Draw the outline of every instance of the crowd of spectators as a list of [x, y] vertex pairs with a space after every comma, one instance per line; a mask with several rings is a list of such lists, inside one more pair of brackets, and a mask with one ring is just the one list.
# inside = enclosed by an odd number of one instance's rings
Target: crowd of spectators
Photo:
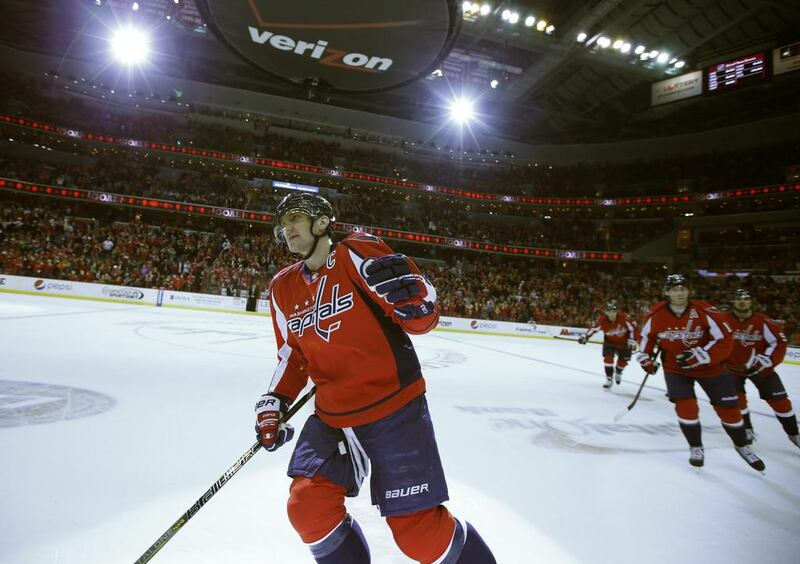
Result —
[[[240, 233], [220, 227], [206, 232], [201, 227], [171, 226], [160, 220], [156, 226], [129, 212], [127, 218], [110, 209], [98, 214], [96, 208], [72, 209], [47, 201], [31, 207], [0, 198], [0, 273], [134, 286], [234, 295], [264, 290], [275, 272], [293, 260], [274, 240], [269, 231]], [[609, 268], [599, 264], [573, 263], [567, 268], [557, 262], [535, 262], [524, 258], [476, 253], [453, 254], [432, 261], [422, 246], [407, 252], [418, 256], [424, 270], [436, 286], [443, 315], [531, 323], [589, 327], [606, 301], [613, 299], [640, 320], [651, 305], [660, 299], [664, 268], [650, 265], [615, 265]], [[779, 283], [769, 275], [717, 280], [695, 277], [692, 282], [695, 295], [725, 308], [735, 288], [748, 287], [763, 310], [784, 322], [788, 332], [797, 341], [800, 318], [799, 282], [793, 279]]]
[[301, 138], [279, 133], [266, 116], [254, 116], [245, 123], [234, 119], [226, 123], [201, 119], [187, 103], [181, 112], [147, 111], [86, 96], [70, 94], [53, 87], [51, 80], [6, 77], [15, 87], [6, 90], [3, 102], [7, 111], [66, 126], [87, 128], [96, 132], [264, 157], [414, 180], [425, 183], [495, 193], [569, 197], [612, 197], [649, 194], [702, 193], [742, 186], [764, 185], [786, 182], [788, 168], [800, 164], [800, 143], [790, 143], [722, 154], [716, 152], [655, 160], [650, 159], [624, 163], [586, 163], [567, 166], [556, 166], [545, 163], [519, 162], [509, 165], [488, 153], [475, 153], [475, 162], [422, 159], [413, 146], [424, 145], [423, 141], [405, 147], [405, 152], [383, 148], [343, 146], [337, 139], [320, 135]]
[[[632, 228], [631, 224], [599, 223], [588, 219], [552, 217], [522, 217], [475, 213], [440, 199], [426, 202], [387, 198], [376, 192], [344, 191], [331, 199], [338, 217], [348, 223], [486, 242], [555, 249], [571, 249], [605, 251], [628, 251], [671, 230], [674, 224], [670, 220], [646, 224], [646, 228]], [[0, 155], [0, 177], [142, 197], [156, 198], [195, 204], [213, 205], [253, 210], [271, 210], [284, 194], [267, 185], [259, 185], [244, 179], [231, 176], [157, 167], [147, 159], [109, 153], [100, 155], [83, 165], [69, 165], [48, 162], [49, 152], [34, 160]]]

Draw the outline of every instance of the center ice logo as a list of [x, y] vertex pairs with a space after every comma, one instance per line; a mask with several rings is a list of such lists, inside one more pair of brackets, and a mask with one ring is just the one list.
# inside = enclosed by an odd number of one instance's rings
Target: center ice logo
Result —
[[105, 412], [115, 405], [115, 400], [108, 396], [89, 390], [78, 388], [21, 381], [0, 380], [0, 428], [49, 423], [65, 420], [81, 418]]

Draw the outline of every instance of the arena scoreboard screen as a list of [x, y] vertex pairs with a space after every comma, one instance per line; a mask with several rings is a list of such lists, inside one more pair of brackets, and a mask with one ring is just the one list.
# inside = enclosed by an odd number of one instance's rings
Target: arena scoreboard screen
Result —
[[717, 64], [708, 68], [707, 72], [706, 87], [708, 93], [723, 92], [732, 90], [744, 85], [763, 80], [767, 77], [766, 58], [764, 51]]

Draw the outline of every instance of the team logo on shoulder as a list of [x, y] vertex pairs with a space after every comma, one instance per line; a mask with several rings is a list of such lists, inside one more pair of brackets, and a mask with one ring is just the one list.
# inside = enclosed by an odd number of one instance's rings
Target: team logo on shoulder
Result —
[[323, 296], [327, 280], [327, 275], [322, 275], [319, 280], [313, 309], [288, 321], [287, 325], [290, 331], [302, 337], [306, 329], [313, 326], [315, 332], [325, 341], [329, 343], [331, 334], [341, 327], [341, 320], [334, 321], [325, 328], [322, 327], [322, 322], [339, 315], [353, 308], [354, 303], [353, 292], [339, 297], [340, 285], [336, 283], [332, 288], [329, 301], [323, 302]]

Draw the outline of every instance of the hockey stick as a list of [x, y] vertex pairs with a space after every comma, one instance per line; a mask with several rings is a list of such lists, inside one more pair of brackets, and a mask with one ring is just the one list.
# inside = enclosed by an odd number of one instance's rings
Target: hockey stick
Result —
[[[632, 402], [628, 405], [626, 409], [618, 413], [614, 418], [614, 422], [617, 422], [629, 412], [636, 404], [642, 392], [646, 382], [650, 374], [646, 372], [642, 382]], [[659, 347], [654, 347], [654, 358], [658, 357], [661, 351]]]
[[[260, 441], [256, 443], [238, 459], [194, 504], [162, 534], [140, 558], [136, 560], [134, 564], [143, 564], [149, 562], [153, 557], [213, 496], [244, 464], [250, 460], [261, 447]], [[288, 422], [296, 412], [305, 405], [317, 390], [315, 386], [293, 405], [282, 418], [281, 422]]]

